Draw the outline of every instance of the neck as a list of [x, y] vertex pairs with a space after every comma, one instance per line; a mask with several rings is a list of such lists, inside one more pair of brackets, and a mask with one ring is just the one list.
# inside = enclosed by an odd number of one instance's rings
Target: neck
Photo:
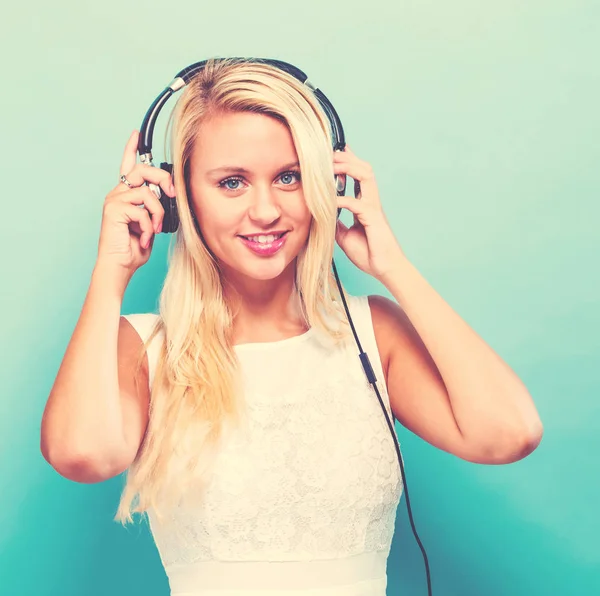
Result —
[[243, 276], [226, 276], [223, 285], [223, 293], [234, 314], [234, 327], [250, 332], [254, 328], [286, 329], [292, 327], [304, 326], [301, 304], [301, 299], [295, 284], [295, 262], [292, 262], [277, 278], [266, 280], [258, 280]]

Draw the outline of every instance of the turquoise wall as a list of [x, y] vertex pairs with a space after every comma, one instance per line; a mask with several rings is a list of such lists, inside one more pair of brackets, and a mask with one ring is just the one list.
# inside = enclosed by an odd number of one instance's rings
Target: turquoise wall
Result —
[[[267, 0], [208, 4], [184, 0], [170, 4], [154, 2], [48, 3], [37, 0], [3, 9], [1, 144], [3, 201], [2, 268], [2, 392], [0, 403], [0, 593], [10, 596], [166, 595], [168, 584], [146, 526], [123, 528], [112, 521], [123, 477], [92, 486], [68, 482], [47, 465], [39, 452], [39, 430], [43, 408], [84, 299], [95, 258], [104, 196], [117, 183], [122, 150], [132, 129], [139, 127], [147, 106], [180, 68], [209, 56], [242, 55], [279, 58], [299, 65], [339, 109], [352, 150], [375, 168], [385, 212], [409, 259], [462, 317], [507, 361], [530, 389], [546, 429], [541, 446], [525, 460], [506, 466], [478, 466], [437, 450], [397, 424], [405, 460], [410, 499], [418, 532], [428, 553], [435, 596], [480, 596], [587, 595], [600, 593], [600, 476], [598, 469], [600, 415], [598, 230], [600, 182], [600, 5], [590, 0], [475, 1], [278, 2]], [[426, 595], [423, 559], [411, 531], [403, 497], [388, 567], [390, 595]], [[164, 274], [168, 238], [158, 238], [150, 262], [135, 274], [126, 295], [122, 312], [153, 311]], [[337, 266], [351, 293], [387, 293], [382, 286], [353, 267], [338, 250]]]

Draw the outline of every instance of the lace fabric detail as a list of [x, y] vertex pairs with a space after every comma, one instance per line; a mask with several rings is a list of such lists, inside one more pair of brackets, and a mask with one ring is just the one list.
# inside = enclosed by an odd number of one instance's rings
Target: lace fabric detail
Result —
[[[379, 402], [361, 367], [356, 344], [352, 338], [343, 346], [332, 349], [314, 334], [308, 334], [297, 341], [282, 342], [278, 349], [256, 349], [259, 344], [238, 347], [248, 413], [245, 429], [231, 429], [225, 433], [202, 503], [191, 509], [177, 509], [165, 524], [159, 524], [151, 509], [148, 513], [151, 529], [165, 569], [211, 561], [302, 561], [333, 560], [369, 553], [389, 554], [397, 509], [403, 487], [395, 446]], [[380, 393], [391, 421], [392, 415], [371, 322], [367, 297], [347, 297], [359, 338], [375, 370]]]

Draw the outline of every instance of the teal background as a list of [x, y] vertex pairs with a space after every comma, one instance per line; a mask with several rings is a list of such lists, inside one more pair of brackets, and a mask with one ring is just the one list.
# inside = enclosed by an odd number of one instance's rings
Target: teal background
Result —
[[[117, 182], [123, 147], [153, 99], [182, 67], [210, 56], [242, 55], [280, 58], [300, 66], [336, 105], [353, 151], [375, 169], [385, 212], [406, 254], [439, 293], [514, 369], [531, 391], [546, 430], [541, 446], [528, 458], [507, 466], [473, 465], [434, 448], [398, 425], [415, 525], [429, 557], [434, 596], [600, 594], [599, 355], [599, 257], [600, 4], [591, 0], [457, 1], [284, 2], [144, 3], [107, 0], [99, 4], [33, 1], [14, 4], [3, 10], [1, 144], [3, 207], [1, 311], [3, 315], [0, 420], [0, 594], [8, 596], [167, 595], [167, 581], [145, 524], [124, 529], [113, 521], [123, 477], [94, 485], [75, 484], [59, 476], [43, 459], [38, 447], [42, 411], [84, 300], [95, 259], [104, 197]], [[403, 496], [388, 567], [389, 595], [425, 595], [427, 590], [423, 560], [411, 530]], [[168, 238], [158, 237], [150, 262], [135, 274], [124, 300], [123, 313], [153, 311], [164, 274]], [[337, 267], [349, 292], [387, 294], [382, 286], [352, 266], [338, 250]], [[155, 157], [162, 158], [161, 143], [155, 142]]]

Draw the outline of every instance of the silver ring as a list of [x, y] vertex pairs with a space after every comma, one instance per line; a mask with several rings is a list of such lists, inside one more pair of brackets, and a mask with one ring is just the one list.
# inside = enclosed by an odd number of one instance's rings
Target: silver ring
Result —
[[126, 184], [129, 188], [133, 188], [133, 186], [127, 179], [125, 175], [121, 175], [120, 180], [122, 183]]

